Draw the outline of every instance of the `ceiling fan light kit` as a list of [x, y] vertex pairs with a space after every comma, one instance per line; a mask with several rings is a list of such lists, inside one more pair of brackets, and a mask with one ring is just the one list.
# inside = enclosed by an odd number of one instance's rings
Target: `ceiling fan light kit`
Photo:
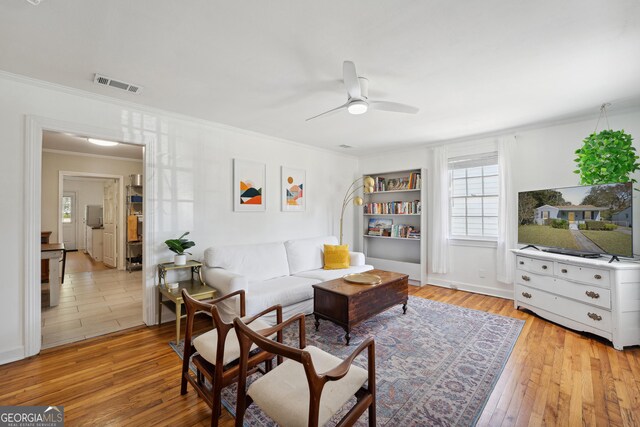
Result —
[[360, 115], [366, 113], [369, 109], [373, 109], [383, 111], [412, 114], [416, 114], [419, 110], [418, 108], [404, 104], [394, 102], [382, 101], [370, 101], [368, 97], [368, 92], [369, 82], [367, 78], [358, 76], [353, 62], [349, 61], [344, 61], [343, 66], [343, 79], [347, 93], [347, 101], [345, 104], [309, 118], [306, 121], [325, 116], [338, 112], [345, 109], [352, 115]]
[[368, 109], [368, 105], [365, 101], [361, 100], [353, 100], [355, 101], [351, 101], [347, 107], [347, 110], [350, 114], [357, 115], [365, 113]]

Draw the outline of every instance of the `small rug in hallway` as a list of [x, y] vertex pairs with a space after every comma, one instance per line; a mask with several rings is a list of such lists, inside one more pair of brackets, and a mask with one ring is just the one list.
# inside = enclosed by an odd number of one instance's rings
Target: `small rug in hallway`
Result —
[[[366, 336], [374, 336], [376, 344], [377, 415], [378, 425], [425, 426], [470, 426], [475, 424], [500, 375], [524, 324], [521, 320], [410, 296], [407, 315], [402, 315], [401, 307], [393, 308], [357, 326], [351, 333], [351, 345], [344, 346], [344, 330], [330, 322], [321, 320], [319, 331], [315, 332], [313, 316], [306, 316], [307, 344], [316, 346], [342, 358], [350, 354]], [[245, 426], [275, 426], [274, 422], [268, 418], [253, 404], [246, 413]], [[235, 414], [236, 386], [232, 385], [223, 390], [223, 404], [231, 413]], [[296, 327], [286, 330], [284, 341], [293, 346], [297, 343]], [[366, 357], [357, 357], [355, 363], [366, 368]], [[171, 342], [172, 348], [182, 357], [183, 342], [177, 347]], [[357, 425], [366, 425], [367, 413], [361, 417]]]

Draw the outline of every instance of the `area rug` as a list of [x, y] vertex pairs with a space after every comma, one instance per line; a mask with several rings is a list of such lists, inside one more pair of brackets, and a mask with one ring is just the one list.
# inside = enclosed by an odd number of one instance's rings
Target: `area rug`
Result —
[[[359, 325], [352, 330], [350, 346], [344, 345], [344, 330], [330, 322], [320, 320], [320, 330], [315, 332], [313, 316], [306, 316], [307, 344], [316, 346], [341, 358], [348, 356], [365, 337], [374, 336], [376, 346], [377, 410], [378, 425], [427, 426], [474, 426], [500, 375], [524, 324], [521, 320], [410, 296], [406, 315], [402, 314], [401, 307], [392, 308]], [[256, 405], [251, 405], [245, 417], [245, 426], [276, 426]], [[236, 385], [231, 385], [223, 390], [223, 405], [235, 415]], [[286, 330], [284, 341], [292, 346], [297, 343], [297, 327]], [[183, 341], [177, 347], [172, 341], [171, 346], [182, 357]], [[357, 358], [355, 363], [366, 368], [366, 356]], [[367, 425], [366, 412], [356, 425]], [[332, 421], [337, 422], [342, 414], [338, 414]]]

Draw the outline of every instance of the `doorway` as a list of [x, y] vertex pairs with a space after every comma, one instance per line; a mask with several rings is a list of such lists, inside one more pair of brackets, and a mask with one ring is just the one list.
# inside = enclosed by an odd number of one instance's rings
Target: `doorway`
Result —
[[[67, 252], [67, 264], [58, 304], [51, 306], [51, 300], [42, 295], [41, 327], [41, 348], [49, 348], [136, 326], [143, 325], [143, 272], [130, 273], [124, 270], [125, 262], [124, 188], [129, 182], [129, 175], [142, 174], [143, 148], [139, 146], [127, 146], [124, 151], [106, 147], [97, 150], [89, 145], [88, 139], [82, 136], [45, 130], [42, 134], [42, 161], [41, 168], [43, 192], [41, 202], [41, 222], [44, 227], [54, 225], [53, 241], [62, 241], [77, 252]], [[57, 193], [57, 202], [47, 194]], [[55, 172], [57, 179], [50, 179]]]

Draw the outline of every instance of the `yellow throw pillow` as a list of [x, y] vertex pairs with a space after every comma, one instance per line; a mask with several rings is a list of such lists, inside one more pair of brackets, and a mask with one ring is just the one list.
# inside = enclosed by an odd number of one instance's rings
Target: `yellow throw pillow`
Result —
[[349, 267], [350, 263], [350, 259], [348, 245], [330, 245], [324, 244], [324, 269], [330, 270], [335, 269], [345, 269]]

